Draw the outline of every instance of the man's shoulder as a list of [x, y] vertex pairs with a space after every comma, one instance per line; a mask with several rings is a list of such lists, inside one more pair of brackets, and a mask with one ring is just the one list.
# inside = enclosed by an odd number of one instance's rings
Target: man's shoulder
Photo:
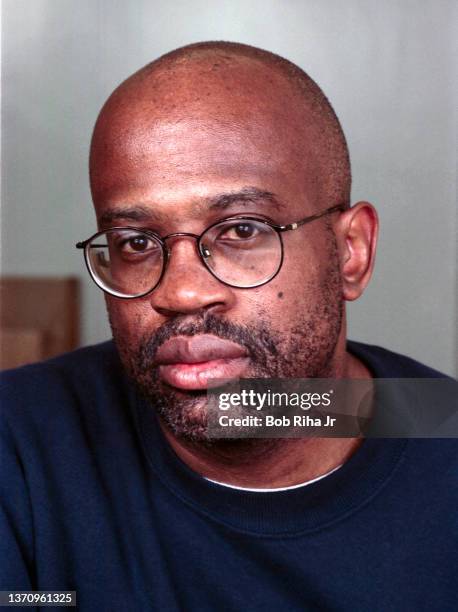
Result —
[[370, 435], [377, 437], [389, 437], [430, 438], [429, 443], [433, 446], [445, 438], [450, 438], [452, 447], [456, 448], [458, 432], [458, 381], [432, 368], [413, 359], [378, 346], [373, 346], [355, 342], [348, 342], [347, 347], [348, 351], [357, 357], [369, 367], [375, 379], [379, 379], [377, 385], [377, 393], [379, 404], [376, 418], [372, 421]]
[[347, 341], [347, 348], [348, 351], [363, 361], [377, 378], [448, 378], [447, 375], [424, 364], [417, 361], [410, 357], [395, 352], [379, 346], [353, 341]]
[[11, 384], [16, 384], [26, 382], [38, 381], [52, 377], [56, 378], [68, 376], [89, 375], [96, 370], [98, 374], [105, 369], [115, 366], [118, 361], [117, 353], [113, 341], [108, 341], [99, 344], [85, 347], [66, 353], [60, 355], [47, 360], [26, 365], [12, 369], [6, 370], [0, 373], [0, 382], [2, 388]]
[[49, 415], [72, 403], [76, 405], [83, 405], [114, 393], [126, 382], [117, 352], [112, 340], [104, 343], [79, 349], [48, 360], [1, 372], [0, 377], [1, 410], [3, 414], [18, 414], [32, 410], [36, 413], [41, 411]]

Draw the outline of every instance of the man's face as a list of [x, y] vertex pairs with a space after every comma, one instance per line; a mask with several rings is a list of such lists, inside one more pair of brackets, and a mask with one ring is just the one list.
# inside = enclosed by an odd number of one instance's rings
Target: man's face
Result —
[[[176, 436], [198, 439], [205, 438], [206, 415], [205, 392], [210, 379], [245, 377], [327, 377], [332, 370], [335, 347], [342, 332], [342, 303], [338, 257], [335, 239], [324, 218], [308, 226], [283, 234], [284, 260], [279, 274], [268, 284], [250, 290], [227, 287], [210, 274], [199, 258], [195, 240], [186, 236], [169, 240], [171, 257], [160, 285], [146, 297], [127, 300], [106, 296], [114, 338], [127, 371]], [[285, 225], [330, 206], [320, 204], [318, 170], [312, 155], [304, 158], [304, 138], [311, 135], [283, 116], [280, 108], [256, 110], [243, 99], [237, 103], [193, 107], [188, 114], [179, 110], [152, 112], [137, 104], [137, 110], [115, 114], [114, 125], [94, 147], [92, 185], [100, 228], [128, 225], [152, 230], [163, 236], [177, 231], [199, 234], [209, 225], [227, 217], [245, 214]], [[236, 199], [232, 196], [254, 189], [274, 196]]]

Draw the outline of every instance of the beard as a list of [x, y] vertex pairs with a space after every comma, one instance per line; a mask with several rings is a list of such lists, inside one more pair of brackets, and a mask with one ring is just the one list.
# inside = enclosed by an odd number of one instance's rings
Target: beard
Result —
[[333, 358], [341, 329], [343, 316], [343, 304], [339, 269], [335, 257], [331, 257], [324, 283], [320, 286], [309, 286], [307, 293], [312, 304], [307, 303], [290, 328], [285, 331], [274, 331], [268, 317], [268, 311], [259, 313], [256, 323], [241, 325], [207, 311], [197, 315], [179, 315], [164, 322], [154, 333], [145, 335], [133, 343], [116, 325], [112, 316], [109, 316], [115, 342], [122, 362], [129, 376], [141, 394], [156, 411], [167, 428], [178, 438], [186, 442], [213, 445], [207, 434], [207, 393], [199, 391], [180, 391], [167, 385], [161, 380], [155, 358], [160, 345], [175, 336], [191, 336], [201, 334], [209, 334], [237, 343], [246, 349], [250, 363], [243, 378], [326, 378], [332, 376], [334, 369]]

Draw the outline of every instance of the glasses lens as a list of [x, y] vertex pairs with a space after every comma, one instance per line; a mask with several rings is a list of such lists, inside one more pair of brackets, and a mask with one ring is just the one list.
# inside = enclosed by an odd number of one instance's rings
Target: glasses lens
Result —
[[86, 248], [86, 259], [90, 270], [95, 281], [101, 288], [114, 295], [121, 297], [133, 297], [143, 295], [153, 289], [161, 277], [163, 266], [163, 250], [160, 242], [153, 237], [143, 232], [125, 228], [109, 230], [94, 237]]
[[277, 232], [268, 225], [260, 221], [245, 219], [225, 220], [210, 228], [201, 238], [200, 247], [205, 263], [218, 279], [230, 285], [242, 288], [252, 287], [263, 284], [272, 278], [278, 271], [281, 264], [282, 254], [281, 240]]

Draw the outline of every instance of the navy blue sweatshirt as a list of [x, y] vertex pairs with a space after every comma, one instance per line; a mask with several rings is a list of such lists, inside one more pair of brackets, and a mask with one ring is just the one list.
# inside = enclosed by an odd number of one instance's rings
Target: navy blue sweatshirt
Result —
[[[14, 370], [2, 375], [0, 485], [0, 590], [76, 590], [79, 611], [268, 611], [325, 610], [340, 611], [449, 611], [458, 609], [457, 554], [458, 465], [456, 440], [367, 439], [343, 467], [318, 482], [292, 491], [266, 493], [238, 491], [209, 482], [192, 471], [178, 459], [161, 435], [152, 407], [140, 400], [125, 377], [112, 342], [80, 350], [48, 362]], [[351, 343], [348, 348], [363, 360], [377, 377], [432, 377], [441, 375], [409, 359], [380, 348]]]

